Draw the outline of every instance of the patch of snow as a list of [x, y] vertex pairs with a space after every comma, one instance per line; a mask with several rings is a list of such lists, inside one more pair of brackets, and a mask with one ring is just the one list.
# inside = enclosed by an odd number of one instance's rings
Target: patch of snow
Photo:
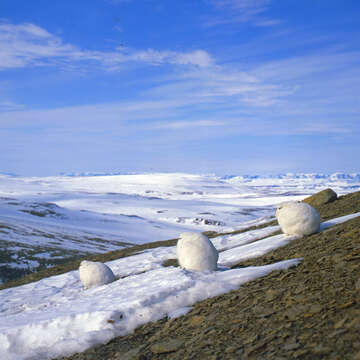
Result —
[[32, 359], [47, 359], [82, 351], [94, 345], [107, 342], [113, 337], [130, 333], [137, 327], [149, 321], [156, 321], [180, 308], [188, 307], [199, 301], [236, 289], [243, 283], [267, 274], [274, 270], [285, 269], [298, 264], [299, 260], [295, 259], [255, 268], [237, 269], [207, 273], [194, 273], [178, 268], [162, 268], [118, 280], [110, 284], [83, 291], [76, 271], [17, 288], [0, 291], [1, 300], [0, 315], [2, 319], [0, 326], [0, 353], [3, 359], [9, 360]]
[[181, 307], [173, 311], [169, 312], [167, 316], [169, 318], [167, 319], [172, 319], [185, 315], [192, 310], [192, 308], [191, 306], [187, 306], [185, 307]]

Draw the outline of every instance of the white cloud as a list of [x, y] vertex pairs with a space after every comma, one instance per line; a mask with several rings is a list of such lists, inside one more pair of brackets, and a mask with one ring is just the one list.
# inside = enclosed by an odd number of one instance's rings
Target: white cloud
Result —
[[132, 1], [134, 0], [107, 0], [107, 2], [108, 2], [115, 5], [121, 3], [127, 3]]
[[2, 50], [0, 54], [0, 69], [34, 66], [41, 66], [48, 65], [54, 58], [74, 58], [79, 56], [80, 52], [76, 47], [68, 44], [63, 44], [59, 38], [49, 33], [45, 30], [33, 24], [25, 24], [15, 25], [3, 22], [0, 26], [0, 47]]
[[25, 108], [24, 107], [23, 105], [17, 104], [11, 101], [1, 100], [0, 98], [0, 113], [2, 112], [13, 111], [21, 109]]
[[195, 50], [195, 51], [188, 53], [182, 53], [176, 54], [175, 59], [175, 63], [180, 64], [192, 64], [197, 65], [201, 67], [206, 67], [210, 66], [213, 62], [212, 58], [211, 57], [206, 51], [200, 50]]
[[226, 125], [226, 123], [222, 121], [208, 120], [196, 120], [194, 121], [179, 121], [169, 122], [157, 123], [151, 126], [151, 129], [175, 129], [173, 130], [201, 127], [207, 127], [222, 126]]
[[149, 93], [165, 98], [174, 97], [181, 98], [196, 99], [199, 103], [204, 102], [208, 102], [220, 109], [224, 103], [224, 107], [230, 108], [248, 105], [252, 107], [262, 107], [272, 105], [278, 103], [283, 98], [295, 92], [296, 88], [289, 85], [284, 85], [273, 80], [263, 81], [258, 77], [247, 72], [239, 70], [233, 66], [212, 66], [194, 71], [187, 71], [180, 76], [175, 81], [152, 88]]
[[328, 123], [325, 121], [326, 122], [314, 123], [315, 122], [310, 123], [306, 123], [297, 129], [294, 130], [294, 133], [303, 134], [350, 134], [353, 130], [349, 128], [351, 127], [341, 126], [342, 125]]
[[254, 22], [254, 26], [255, 25], [259, 27], [265, 27], [278, 25], [282, 23], [283, 23], [283, 21], [278, 19], [270, 20], [265, 19], [263, 20], [259, 20]]
[[160, 64], [165, 63], [185, 65], [196, 65], [200, 67], [205, 67], [209, 66], [213, 63], [211, 56], [206, 52], [202, 50], [196, 50], [191, 52], [185, 53], [170, 51], [157, 51], [152, 49], [148, 49], [143, 51], [138, 51], [126, 53], [122, 56], [124, 61], [139, 61], [151, 64]]
[[211, 0], [211, 2], [215, 5], [219, 7], [224, 7], [243, 12], [243, 13], [248, 15], [248, 16], [257, 14], [262, 12], [266, 10], [270, 1], [271, 0]]
[[276, 19], [268, 19], [263, 17], [263, 13], [267, 11], [270, 5], [271, 0], [210, 0], [208, 1], [220, 11], [217, 16], [210, 19], [206, 22], [206, 26], [213, 26], [232, 23], [251, 23], [256, 26], [272, 26], [277, 25], [283, 21]]
[[[196, 133], [237, 132], [260, 135], [284, 134], [325, 134], [330, 133], [345, 134], [349, 128], [358, 129], [358, 125], [350, 124], [358, 108], [356, 97], [360, 90], [358, 62], [360, 53], [330, 50], [306, 55], [258, 63], [245, 63], [217, 65], [206, 51], [200, 50], [186, 52], [120, 49], [108, 53], [82, 50], [72, 45], [65, 44], [58, 38], [41, 28], [31, 24], [14, 25], [0, 24], [0, 42], [5, 41], [4, 28], [17, 47], [13, 47], [13, 59], [25, 62], [25, 66], [45, 65], [63, 58], [69, 63], [91, 59], [107, 70], [115, 70], [127, 62], [155, 65], [168, 64], [182, 65], [179, 71], [162, 73], [150, 79], [145, 85], [140, 78], [138, 88], [132, 97], [135, 101], [120, 101], [109, 104], [42, 110], [17, 111], [16, 104], [9, 102], [9, 97], [0, 98], [1, 124], [8, 126], [34, 124], [47, 127], [51, 124], [61, 127], [65, 119], [76, 124], [77, 129], [88, 132], [91, 127], [96, 128], [96, 124], [101, 123], [113, 134], [116, 127], [118, 132], [161, 130], [171, 132], [183, 129], [202, 128]], [[343, 125], [338, 127], [340, 113], [349, 117], [342, 117]], [[41, 52], [31, 51], [33, 45], [40, 47]], [[20, 47], [20, 40], [25, 47]], [[18, 55], [23, 51], [23, 56]]]
[[352, 52], [340, 51], [342, 52], [327, 49], [322, 51], [321, 53], [317, 52], [310, 54], [270, 61], [270, 62], [262, 64], [251, 71], [252, 75], [265, 80], [271, 80], [276, 79], [282, 81], [301, 79], [318, 74], [324, 74], [328, 72], [333, 72], [344, 71], [344, 69], [355, 66], [357, 67], [360, 57], [360, 51], [350, 51]]
[[152, 65], [166, 64], [185, 65], [192, 65], [200, 67], [206, 67], [211, 65], [213, 61], [210, 55], [204, 50], [196, 50], [188, 52], [160, 51], [152, 49], [140, 50], [120, 47], [112, 51], [91, 51], [86, 49], [82, 49], [74, 45], [65, 43], [58, 37], [38, 26], [30, 23], [16, 25], [8, 23], [0, 23], [0, 69], [57, 65], [74, 65], [79, 62], [87, 62], [92, 61], [107, 70], [117, 70], [122, 67], [124, 63], [134, 62]]

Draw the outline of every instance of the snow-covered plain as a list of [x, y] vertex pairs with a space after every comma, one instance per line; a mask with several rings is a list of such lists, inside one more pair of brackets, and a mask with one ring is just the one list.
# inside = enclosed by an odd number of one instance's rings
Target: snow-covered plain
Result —
[[287, 200], [297, 200], [331, 186], [339, 195], [360, 189], [360, 174], [286, 174], [275, 176], [234, 176], [196, 175], [176, 173], [168, 174], [156, 174], [111, 175], [103, 176], [65, 176], [34, 178], [0, 175], [0, 267], [37, 269], [40, 265], [45, 266], [53, 265], [57, 260], [74, 256], [105, 252], [131, 245], [178, 237], [182, 231], [210, 231], [225, 232], [273, 220], [276, 205]]
[[[71, 254], [83, 254], [109, 251], [134, 244], [176, 237], [183, 231], [201, 231], [212, 230], [223, 232], [245, 228], [251, 225], [269, 222], [274, 218], [276, 204], [284, 201], [301, 199], [329, 186], [340, 195], [360, 189], [360, 174], [306, 175], [287, 174], [275, 177], [219, 177], [210, 175], [163, 174], [141, 175], [87, 176], [39, 178], [25, 178], [0, 175], [0, 240], [3, 251], [0, 266], [37, 266], [36, 261], [65, 257]], [[173, 267], [163, 267], [163, 262], [176, 257], [176, 247], [160, 247], [107, 263], [118, 279], [111, 284], [84, 290], [77, 270], [15, 288], [0, 291], [0, 359], [45, 359], [70, 354], [107, 341], [115, 336], [127, 334], [141, 324], [167, 316], [171, 318], [185, 314], [195, 302], [236, 289], [242, 284], [277, 269], [286, 269], [299, 263], [302, 259], [289, 259], [266, 266], [232, 269], [228, 268], [246, 259], [256, 257], [294, 240], [296, 236], [274, 235], [279, 226], [269, 226], [262, 229], [249, 231], [239, 234], [216, 237], [212, 241], [219, 253], [218, 270], [204, 273], [192, 272]], [[359, 215], [358, 213], [322, 223], [320, 231]], [[29, 260], [29, 254], [33, 254], [33, 260]]]
[[[259, 256], [296, 238], [296, 236], [276, 235], [263, 238], [277, 230], [276, 225], [269, 228], [250, 231], [236, 235], [228, 235], [215, 239], [214, 243], [220, 253], [218, 270], [209, 272], [190, 272], [180, 268], [162, 266], [163, 261], [176, 257], [176, 247], [161, 247], [145, 251], [139, 254], [106, 263], [119, 279], [109, 284], [84, 290], [80, 281], [78, 271], [69, 272], [15, 288], [0, 291], [0, 358], [4, 360], [37, 359], [47, 359], [82, 351], [94, 345], [107, 342], [113, 337], [130, 333], [138, 326], [147, 322], [157, 320], [165, 316], [172, 318], [185, 314], [195, 302], [236, 289], [243, 283], [265, 275], [274, 270], [282, 270], [299, 264], [302, 259], [291, 259], [264, 266], [229, 269], [230, 266], [242, 260]], [[350, 219], [360, 215], [356, 213], [323, 223], [321, 230]]]

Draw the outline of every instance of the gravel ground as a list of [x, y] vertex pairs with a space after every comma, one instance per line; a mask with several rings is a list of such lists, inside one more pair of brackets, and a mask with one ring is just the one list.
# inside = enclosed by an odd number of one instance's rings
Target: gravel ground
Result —
[[[171, 320], [165, 319], [139, 327], [130, 335], [116, 338], [106, 344], [63, 359], [97, 359], [141, 360], [152, 359], [276, 359], [360, 359], [360, 217], [338, 225], [319, 233], [304, 237], [258, 258], [237, 264], [235, 267], [263, 265], [286, 259], [303, 257], [304, 261], [298, 267], [274, 272], [267, 276], [247, 283], [235, 291], [197, 303], [187, 315]], [[335, 201], [318, 207], [323, 220], [360, 211], [360, 191], [339, 198]]]

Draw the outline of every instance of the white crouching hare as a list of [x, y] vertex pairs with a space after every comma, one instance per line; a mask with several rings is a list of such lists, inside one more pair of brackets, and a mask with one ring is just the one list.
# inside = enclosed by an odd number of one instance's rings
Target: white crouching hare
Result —
[[193, 271], [212, 271], [217, 269], [218, 252], [210, 240], [204, 235], [200, 233], [186, 232], [181, 234], [179, 239], [177, 243], [177, 256], [179, 264], [182, 268]]
[[279, 224], [283, 233], [290, 235], [310, 235], [315, 233], [319, 231], [320, 227], [321, 218], [316, 209], [306, 203], [298, 201], [289, 201], [279, 205], [276, 211], [276, 216]]
[[95, 286], [99, 286], [113, 282], [116, 279], [111, 269], [106, 265], [100, 262], [94, 262], [85, 260], [80, 263], [79, 271], [80, 279], [85, 288], [86, 289]]

